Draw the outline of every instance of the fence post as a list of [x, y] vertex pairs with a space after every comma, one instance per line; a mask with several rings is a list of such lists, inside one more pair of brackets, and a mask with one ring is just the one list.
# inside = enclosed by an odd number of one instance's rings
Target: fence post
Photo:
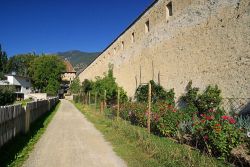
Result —
[[24, 108], [25, 112], [24, 111], [25, 115], [25, 123], [24, 132], [25, 134], [28, 133], [30, 126], [30, 108], [28, 104], [27, 105], [25, 110]]
[[151, 119], [150, 121], [151, 117], [151, 95], [152, 93], [151, 88], [151, 84], [149, 81], [148, 88], [148, 109], [147, 113], [148, 111], [147, 115], [148, 113], [147, 124], [147, 129], [150, 134], [150, 123]]
[[119, 119], [120, 105], [120, 89], [118, 87], [117, 100], [117, 121]]
[[107, 105], [106, 101], [107, 91], [105, 89], [104, 94], [104, 108], [105, 110]]
[[95, 112], [97, 109], [97, 92], [95, 92]]
[[88, 105], [92, 104], [91, 103], [91, 94], [92, 93], [88, 92]]

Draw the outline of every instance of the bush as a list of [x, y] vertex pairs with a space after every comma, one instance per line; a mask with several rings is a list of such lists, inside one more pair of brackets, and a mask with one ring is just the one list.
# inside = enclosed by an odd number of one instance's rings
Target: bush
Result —
[[8, 86], [0, 86], [0, 105], [2, 106], [6, 105], [11, 104], [15, 101], [16, 97], [14, 93], [14, 87]]
[[210, 110], [209, 113], [205, 114], [201, 114], [201, 118], [197, 117], [194, 117], [194, 127], [195, 131], [193, 135], [195, 137], [196, 143], [198, 143], [199, 147], [206, 149], [209, 153], [211, 153], [216, 156], [224, 157], [225, 158], [229, 156], [231, 150], [242, 142], [242, 134], [240, 130], [236, 128], [236, 124], [235, 126], [236, 121], [233, 117], [224, 115], [221, 115], [222, 111]]
[[[103, 78], [99, 77], [96, 77], [96, 81], [94, 83], [93, 81], [92, 92], [93, 92], [97, 93], [98, 99], [102, 100], [106, 100], [107, 104], [110, 105], [116, 104], [117, 102], [116, 103], [118, 92], [118, 88], [120, 91], [120, 98], [121, 102], [125, 102], [129, 99], [128, 98], [125, 91], [120, 87], [118, 85], [115, 81], [115, 79], [113, 75], [113, 67], [110, 65], [109, 67], [108, 74], [104, 74], [104, 76]], [[106, 98], [105, 95], [105, 91], [106, 93]]]
[[[144, 103], [126, 103], [122, 105], [121, 104], [120, 113], [120, 117], [131, 122], [131, 124], [140, 126], [141, 127], [146, 127], [147, 119], [146, 113], [147, 109], [147, 105]], [[116, 111], [115, 112], [116, 114]]]
[[221, 89], [220, 91], [217, 85], [213, 86], [209, 85], [202, 94], [199, 94], [199, 88], [193, 87], [192, 86], [192, 81], [190, 81], [187, 86], [186, 89], [187, 90], [186, 94], [181, 97], [181, 99], [186, 105], [183, 111], [187, 112], [190, 115], [188, 116], [192, 116], [193, 114], [198, 112], [198, 115], [206, 113], [210, 110], [222, 110], [220, 109], [219, 109], [222, 98], [221, 95]]
[[[151, 83], [152, 95], [152, 102], [155, 103], [161, 101], [168, 101], [169, 104], [174, 104], [174, 90], [172, 89], [168, 92], [161, 86], [158, 84], [157, 84], [152, 80], [149, 82]], [[136, 97], [137, 102], [147, 102], [148, 100], [148, 85], [140, 85], [137, 89], [135, 95], [135, 99]]]

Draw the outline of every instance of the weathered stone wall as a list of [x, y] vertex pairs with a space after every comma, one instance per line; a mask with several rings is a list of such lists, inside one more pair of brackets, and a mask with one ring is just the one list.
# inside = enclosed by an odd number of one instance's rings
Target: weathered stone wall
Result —
[[[120, 36], [86, 69], [79, 75], [80, 80], [89, 79], [93, 79], [97, 76], [102, 76], [108, 69], [108, 63], [114, 64], [114, 74], [118, 82], [127, 92], [129, 96], [133, 96], [136, 88], [141, 83], [146, 83], [153, 78], [157, 83], [160, 78], [160, 82], [166, 89], [174, 88], [178, 98], [183, 93], [188, 82], [192, 80], [194, 85], [203, 88], [209, 84], [218, 84], [220, 89], [222, 89], [224, 97], [228, 97], [245, 98], [250, 96], [250, 0], [172, 0], [173, 12], [173, 16], [167, 16], [168, 11], [166, 5], [171, 1], [167, 0], [159, 0], [150, 8], [132, 25]], [[149, 20], [149, 32], [145, 33], [145, 23]], [[135, 37], [133, 43], [131, 38], [133, 31]]]

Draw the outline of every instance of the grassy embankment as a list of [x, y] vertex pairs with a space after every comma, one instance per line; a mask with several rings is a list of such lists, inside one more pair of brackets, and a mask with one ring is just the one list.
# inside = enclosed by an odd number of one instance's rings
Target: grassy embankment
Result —
[[110, 111], [105, 111], [105, 116], [100, 113], [95, 111], [94, 107], [88, 106], [84, 106], [78, 103], [74, 103], [77, 108], [95, 125], [97, 129], [101, 131], [105, 137], [113, 146], [115, 152], [127, 162], [128, 166], [133, 167], [146, 167], [181, 166], [195, 166], [199, 167], [206, 166], [228, 166], [228, 165], [212, 157], [209, 157], [200, 153], [199, 151], [192, 148], [186, 145], [179, 144], [173, 140], [166, 138], [153, 135], [147, 133], [145, 128], [143, 128], [131, 125], [130, 123], [120, 119], [118, 120], [112, 118]]
[[28, 157], [30, 152], [32, 151], [35, 145], [41, 137], [45, 131], [53, 117], [57, 111], [59, 107], [60, 103], [58, 103], [56, 107], [50, 112], [48, 112], [36, 121], [30, 126], [30, 130], [26, 135], [22, 134], [18, 136], [14, 139], [2, 147], [0, 151], [0, 166], [3, 167], [7, 166], [14, 167], [18, 167], [22, 166], [22, 165]]

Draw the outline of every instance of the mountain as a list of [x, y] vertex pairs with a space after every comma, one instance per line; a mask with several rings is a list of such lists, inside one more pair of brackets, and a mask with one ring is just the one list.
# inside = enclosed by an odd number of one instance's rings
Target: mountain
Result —
[[91, 53], [87, 52], [83, 52], [76, 50], [71, 50], [73, 51], [60, 52], [56, 53], [56, 54], [64, 59], [68, 59], [74, 68], [77, 72], [78, 73], [84, 70], [92, 61], [99, 56], [100, 52], [93, 52]]

